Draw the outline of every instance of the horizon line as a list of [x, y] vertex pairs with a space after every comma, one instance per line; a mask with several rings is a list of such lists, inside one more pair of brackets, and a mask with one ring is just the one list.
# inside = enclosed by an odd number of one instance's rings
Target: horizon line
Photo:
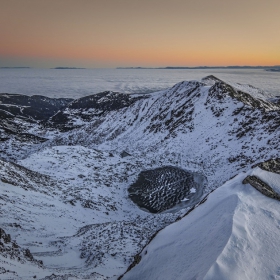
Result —
[[263, 66], [259, 65], [255, 66], [249, 65], [230, 65], [226, 66], [168, 66], [156, 67], [134, 66], [130, 66], [108, 67], [71, 67], [67, 66], [45, 67], [41, 67], [19, 66], [6, 66], [0, 67], [0, 69], [45, 69], [66, 70], [74, 70], [93, 69], [145, 69], [168, 69], [166, 70], [175, 69], [222, 69], [229, 68], [233, 69], [244, 68], [259, 69], [280, 68], [280, 65], [269, 65]]

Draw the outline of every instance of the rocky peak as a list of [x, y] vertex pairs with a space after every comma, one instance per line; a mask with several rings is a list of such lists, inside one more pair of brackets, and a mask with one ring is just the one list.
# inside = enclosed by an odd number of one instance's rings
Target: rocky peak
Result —
[[205, 84], [209, 86], [213, 86], [216, 82], [221, 82], [223, 81], [213, 75], [209, 75], [205, 77], [200, 80]]
[[232, 86], [217, 78], [213, 76], [206, 76], [208, 77], [202, 79], [202, 81], [205, 81], [207, 85], [212, 85], [209, 91], [209, 96], [207, 100], [209, 103], [211, 99], [213, 99], [219, 103], [224, 103], [227, 98], [230, 97], [240, 102], [253, 108], [255, 108], [262, 109], [266, 111], [275, 110], [279, 110], [279, 107], [271, 102], [263, 100], [258, 98], [254, 98], [253, 96], [246, 92], [236, 89]]

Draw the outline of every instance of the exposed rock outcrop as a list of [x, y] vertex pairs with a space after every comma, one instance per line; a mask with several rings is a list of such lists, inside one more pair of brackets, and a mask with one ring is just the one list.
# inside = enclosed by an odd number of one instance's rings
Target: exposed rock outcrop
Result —
[[24, 249], [19, 246], [16, 242], [11, 240], [11, 236], [5, 232], [1, 227], [0, 230], [0, 255], [6, 258], [9, 258], [20, 262], [21, 263], [32, 262], [32, 263], [41, 267], [43, 266], [43, 262], [35, 259], [29, 250], [30, 249]]
[[276, 199], [280, 201], [280, 194], [279, 194], [272, 189], [272, 188], [257, 177], [255, 176], [247, 176], [243, 181], [242, 183], [245, 184], [249, 184], [259, 191], [263, 194], [271, 198], [272, 198]]

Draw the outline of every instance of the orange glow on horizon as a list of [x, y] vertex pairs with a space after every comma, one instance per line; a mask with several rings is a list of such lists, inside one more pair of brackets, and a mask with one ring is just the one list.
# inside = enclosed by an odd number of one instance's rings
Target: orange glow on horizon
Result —
[[190, 0], [180, 1], [155, 0], [151, 1], [101, 0], [89, 1], [63, 0], [57, 1], [16, 0], [3, 2], [0, 12], [0, 23], [2, 27], [0, 31], [1, 42], [0, 49], [0, 58], [27, 58], [40, 61], [43, 67], [48, 60], [67, 61], [75, 62], [79, 66], [103, 66], [107, 67], [126, 66], [142, 66], [153, 67], [176, 66], [192, 66], [263, 65], [280, 65], [280, 38], [278, 30], [280, 23], [280, 1], [276, 0], [265, 1], [261, 0], [237, 0], [232, 3], [227, 3], [223, 0], [212, 0], [210, 5], [209, 0], [202, 0], [194, 1]]
[[182, 53], [170, 51], [152, 51], [148, 52], [139, 50], [132, 50], [128, 51], [124, 50], [100, 49], [90, 50], [82, 50], [64, 49], [51, 50], [39, 48], [41, 50], [33, 49], [20, 50], [10, 48], [9, 52], [0, 50], [0, 53], [8, 57], [23, 57], [47, 59], [67, 60], [76, 61], [78, 64], [80, 61], [90, 63], [101, 62], [113, 64], [113, 67], [122, 66], [142, 66], [153, 67], [176, 66], [213, 66], [246, 65], [255, 66], [280, 65], [280, 55], [277, 53], [273, 54], [269, 53], [264, 55], [245, 53], [238, 53], [222, 54], [216, 53], [206, 54], [201, 50], [194, 51], [190, 52]]

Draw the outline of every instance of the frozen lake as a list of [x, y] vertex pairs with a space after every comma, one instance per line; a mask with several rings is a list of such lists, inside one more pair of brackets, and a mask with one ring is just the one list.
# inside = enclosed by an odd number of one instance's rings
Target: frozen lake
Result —
[[140, 207], [145, 209], [152, 213], [159, 213], [170, 209], [176, 212], [180, 209], [191, 207], [200, 202], [202, 198], [204, 186], [207, 178], [201, 174], [195, 173], [191, 171], [184, 170], [174, 166], [165, 166], [159, 168], [143, 171], [139, 174], [137, 179], [128, 189], [130, 199]]

